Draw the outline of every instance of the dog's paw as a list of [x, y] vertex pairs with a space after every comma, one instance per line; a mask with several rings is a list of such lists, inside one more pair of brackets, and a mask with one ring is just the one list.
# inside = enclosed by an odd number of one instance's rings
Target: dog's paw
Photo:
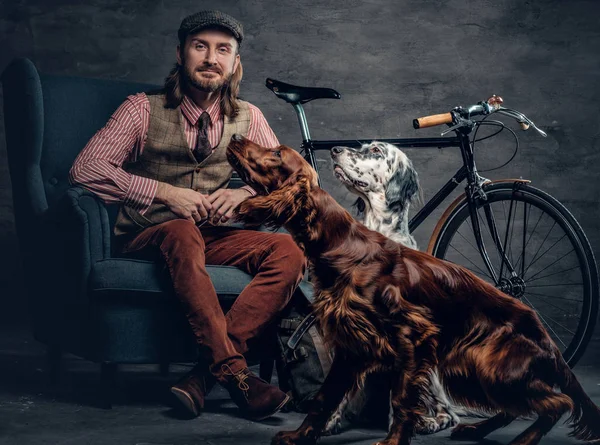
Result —
[[399, 444], [398, 440], [394, 440], [387, 439], [380, 441], [374, 443], [373, 445], [397, 445]]
[[439, 422], [438, 418], [430, 417], [422, 417], [416, 425], [415, 430], [416, 433], [422, 435], [434, 434], [442, 429]]
[[336, 412], [330, 419], [327, 423], [322, 433], [323, 436], [336, 435], [341, 433], [342, 429], [342, 416]]
[[281, 431], [274, 436], [271, 442], [271, 445], [312, 445], [316, 444], [316, 438], [304, 435], [299, 434], [298, 431]]
[[447, 414], [450, 418], [450, 427], [453, 427], [459, 424], [460, 423], [460, 419], [458, 415], [453, 411], [449, 410], [446, 411]]
[[458, 424], [460, 420], [452, 411], [445, 411], [444, 412], [440, 412], [434, 417], [426, 416], [421, 418], [415, 427], [415, 431], [417, 434], [424, 435], [433, 434], [445, 430]]
[[466, 424], [458, 424], [452, 431], [450, 435], [450, 440], [479, 440], [485, 437], [475, 426]]
[[297, 443], [296, 438], [297, 440], [297, 435], [295, 431], [279, 431], [273, 438], [270, 445], [292, 445]]

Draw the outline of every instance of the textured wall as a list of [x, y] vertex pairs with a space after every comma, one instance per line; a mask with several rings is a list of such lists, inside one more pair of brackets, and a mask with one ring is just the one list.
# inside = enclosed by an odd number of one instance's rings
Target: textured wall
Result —
[[[0, 1], [0, 70], [15, 56], [30, 56], [41, 72], [160, 83], [174, 62], [177, 27], [184, 16], [201, 8], [218, 8], [243, 20], [247, 37], [241, 53], [245, 71], [243, 96], [260, 107], [283, 144], [299, 145], [299, 132], [293, 110], [264, 87], [266, 76], [299, 85], [333, 87], [342, 94], [342, 101], [316, 101], [305, 106], [314, 139], [417, 136], [410, 124], [414, 116], [448, 111], [452, 106], [472, 104], [494, 93], [504, 96], [505, 103], [526, 113], [550, 135], [545, 140], [533, 132], [519, 133], [523, 145], [514, 162], [501, 170], [489, 173], [490, 178], [525, 176], [564, 202], [581, 222], [597, 254], [600, 248], [598, 187], [599, 119], [600, 29], [598, 25], [599, 4], [593, 0], [547, 1], [486, 0], [474, 1], [418, 0], [242, 1], [223, 0], [218, 2], [119, 0], [90, 0], [83, 5], [73, 0]], [[20, 273], [16, 250], [11, 199], [11, 186], [6, 163], [3, 122], [0, 118], [0, 301], [18, 298]], [[459, 167], [460, 157], [456, 150], [409, 150], [409, 155], [420, 173], [426, 199]], [[477, 154], [481, 169], [496, 166], [512, 155], [509, 137], [500, 137]], [[354, 199], [331, 177], [327, 153], [320, 154], [326, 188], [347, 207]], [[416, 232], [419, 243], [425, 245], [432, 227], [433, 218]], [[438, 136], [438, 129], [426, 129], [417, 135]]]

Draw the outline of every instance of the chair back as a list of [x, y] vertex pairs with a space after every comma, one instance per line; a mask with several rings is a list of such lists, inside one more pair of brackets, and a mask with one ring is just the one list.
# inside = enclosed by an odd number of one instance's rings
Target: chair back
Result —
[[[108, 80], [60, 76], [40, 75], [32, 62], [25, 58], [16, 59], [6, 68], [1, 77], [3, 92], [6, 142], [13, 197], [16, 229], [21, 240], [35, 228], [35, 223], [64, 193], [69, 186], [68, 174], [75, 158], [94, 134], [105, 125], [111, 115], [128, 95], [157, 89], [156, 85]], [[109, 214], [113, 219], [117, 209], [109, 208]]]

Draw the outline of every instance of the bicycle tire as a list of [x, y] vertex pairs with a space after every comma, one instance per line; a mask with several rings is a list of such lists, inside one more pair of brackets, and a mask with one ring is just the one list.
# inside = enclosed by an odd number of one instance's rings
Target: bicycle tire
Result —
[[[478, 218], [487, 205], [493, 215], [494, 203], [505, 203], [510, 201], [523, 204], [524, 227], [523, 233], [527, 233], [529, 222], [527, 216], [527, 205], [537, 208], [540, 212], [540, 221], [544, 214], [549, 216], [554, 223], [546, 237], [550, 235], [556, 224], [564, 231], [575, 253], [581, 274], [582, 282], [581, 301], [568, 299], [564, 296], [573, 294], [572, 288], [577, 284], [569, 282], [560, 284], [566, 286], [569, 293], [558, 295], [532, 294], [545, 296], [547, 301], [550, 298], [581, 302], [581, 309], [573, 311], [579, 313], [575, 331], [565, 328], [574, 334], [567, 344], [560, 338], [552, 326], [556, 320], [549, 318], [552, 324], [539, 311], [525, 295], [528, 284], [524, 278], [532, 264], [525, 270], [526, 255], [525, 250], [534, 233], [526, 242], [526, 235], [522, 235], [524, 244], [522, 256], [523, 282], [523, 300], [535, 309], [547, 330], [561, 351], [566, 361], [572, 368], [583, 355], [593, 333], [597, 318], [599, 289], [597, 265], [589, 242], [580, 225], [566, 207], [549, 194], [522, 182], [515, 186], [515, 181], [488, 183], [482, 187], [488, 200], [477, 198], [476, 203]], [[434, 238], [430, 243], [430, 253], [439, 258], [460, 263], [451, 252], [452, 242], [465, 223], [472, 224], [467, 198], [463, 195], [462, 200], [458, 199], [443, 216], [434, 233]], [[484, 241], [487, 250], [495, 253], [499, 263], [502, 255], [493, 243]], [[490, 241], [494, 239], [490, 224], [481, 227], [482, 238], [487, 227]], [[506, 280], [501, 283], [486, 279], [498, 287], [506, 285]], [[507, 242], [502, 248], [510, 253], [512, 246]], [[555, 286], [549, 284], [541, 285], [535, 283], [534, 288]], [[517, 278], [511, 277], [511, 286], [517, 283]], [[503, 235], [508, 240], [508, 224]], [[536, 259], [537, 251], [532, 261], [539, 261], [545, 253]], [[481, 254], [477, 251], [479, 258], [483, 262]], [[569, 276], [574, 276], [577, 272], [571, 272]], [[510, 223], [510, 211], [507, 218]], [[501, 275], [497, 281], [503, 280]], [[555, 303], [547, 303], [553, 307]], [[541, 279], [536, 277], [533, 281]]]

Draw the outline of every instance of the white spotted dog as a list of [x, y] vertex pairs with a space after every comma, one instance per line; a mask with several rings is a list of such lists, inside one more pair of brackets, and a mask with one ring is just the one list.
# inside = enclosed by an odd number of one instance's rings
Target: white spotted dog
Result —
[[377, 231], [385, 236], [410, 248], [416, 249], [417, 245], [415, 240], [409, 232], [408, 223], [408, 214], [410, 205], [419, 190], [418, 176], [407, 156], [394, 145], [375, 141], [369, 144], [363, 144], [359, 150], [346, 147], [334, 147], [331, 151], [334, 167], [334, 174], [346, 187], [349, 191], [359, 196], [356, 204], [364, 223], [367, 228]]
[[[345, 147], [334, 147], [331, 151], [335, 176], [345, 185], [347, 189], [359, 197], [356, 203], [360, 216], [367, 228], [374, 230], [395, 241], [414, 249], [418, 248], [414, 237], [409, 233], [408, 220], [409, 206], [419, 190], [418, 176], [407, 156], [399, 149], [391, 144], [374, 141], [357, 149]], [[417, 434], [431, 434], [446, 429], [459, 423], [457, 409], [449, 402], [435, 369], [431, 373], [429, 386], [425, 388], [421, 397], [423, 405], [428, 415], [422, 417], [416, 429]], [[325, 428], [328, 433], [337, 433], [341, 428], [342, 420], [347, 416], [346, 411], [360, 411], [360, 405], [365, 403], [369, 396], [369, 377], [367, 377], [364, 389], [352, 397], [345, 397]], [[461, 408], [461, 415], [470, 415]]]

